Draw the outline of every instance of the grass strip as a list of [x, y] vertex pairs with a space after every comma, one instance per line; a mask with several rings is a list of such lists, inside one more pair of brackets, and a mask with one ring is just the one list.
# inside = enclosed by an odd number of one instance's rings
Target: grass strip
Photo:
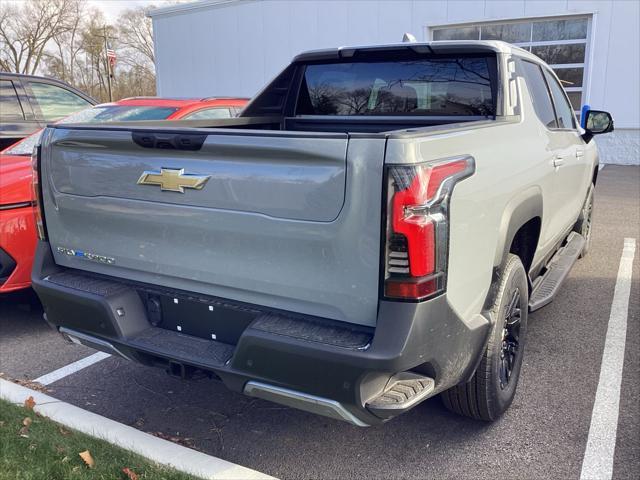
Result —
[[[38, 415], [32, 410], [0, 400], [0, 480], [54, 480], [61, 479], [122, 480], [194, 480], [195, 477], [155, 464], [133, 453], [82, 433], [67, 429], [59, 424]], [[90, 468], [79, 455], [87, 450], [94, 462], [94, 466]]]

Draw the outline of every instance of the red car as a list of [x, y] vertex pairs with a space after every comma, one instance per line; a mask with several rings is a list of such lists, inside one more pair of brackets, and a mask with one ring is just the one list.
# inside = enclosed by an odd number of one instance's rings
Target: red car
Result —
[[[16, 290], [29, 287], [32, 262], [36, 241], [33, 207], [31, 153], [39, 139], [40, 131], [0, 152], [0, 293]], [[100, 105], [78, 112], [64, 119], [64, 123], [95, 123], [152, 120], [195, 120], [229, 118], [235, 116], [249, 100], [240, 98], [170, 99], [151, 97], [137, 97]]]

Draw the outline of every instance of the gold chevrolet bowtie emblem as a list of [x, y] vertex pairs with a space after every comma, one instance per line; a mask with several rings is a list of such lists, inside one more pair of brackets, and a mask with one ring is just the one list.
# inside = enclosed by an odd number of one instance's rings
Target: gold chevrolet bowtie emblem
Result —
[[205, 175], [199, 175], [185, 174], [183, 169], [173, 169], [161, 168], [160, 172], [144, 171], [136, 183], [140, 185], [159, 185], [162, 191], [170, 191], [184, 193], [184, 188], [190, 188], [199, 190], [203, 188], [211, 176]]

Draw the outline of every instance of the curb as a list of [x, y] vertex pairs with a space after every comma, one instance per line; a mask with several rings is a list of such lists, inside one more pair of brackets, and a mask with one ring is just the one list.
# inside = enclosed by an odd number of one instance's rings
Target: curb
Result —
[[205, 479], [228, 480], [252, 480], [273, 479], [273, 477], [182, 446], [146, 433], [99, 415], [6, 380], [0, 378], [0, 398], [13, 403], [22, 405], [29, 396], [33, 397], [36, 403], [33, 411], [67, 427], [100, 439], [114, 445], [131, 451], [153, 462]]

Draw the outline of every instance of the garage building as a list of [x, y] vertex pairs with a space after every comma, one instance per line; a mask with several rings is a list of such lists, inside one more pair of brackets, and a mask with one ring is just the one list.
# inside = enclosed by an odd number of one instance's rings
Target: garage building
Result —
[[597, 138], [603, 163], [640, 164], [640, 2], [633, 0], [385, 0], [374, 1], [303, 0], [204, 0], [152, 10], [149, 14], [153, 20], [158, 94], [162, 96], [253, 96], [300, 51], [339, 46], [399, 42], [405, 32], [411, 32], [420, 41], [460, 39], [495, 39], [504, 40], [531, 51], [549, 63], [565, 83], [568, 95], [578, 115], [583, 104], [611, 112], [615, 120], [616, 132]]

